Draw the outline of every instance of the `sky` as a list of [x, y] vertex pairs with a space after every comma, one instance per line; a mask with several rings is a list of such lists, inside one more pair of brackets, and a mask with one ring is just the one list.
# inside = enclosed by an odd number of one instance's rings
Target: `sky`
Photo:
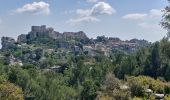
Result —
[[18, 35], [23, 34], [27, 34], [31, 30], [31, 26], [36, 25], [46, 25], [49, 27], [53, 27], [55, 31], [61, 32], [70, 31], [76, 32], [79, 31], [84, 31], [88, 37], [93, 38], [99, 36], [104, 35], [108, 37], [118, 37], [124, 40], [128, 40], [134, 38], [147, 40], [151, 42], [158, 41], [166, 35], [166, 30], [162, 29], [159, 24], [161, 20], [162, 14], [161, 10], [168, 5], [167, 0], [0, 0], [0, 37], [4, 36], [8, 36], [16, 39]]

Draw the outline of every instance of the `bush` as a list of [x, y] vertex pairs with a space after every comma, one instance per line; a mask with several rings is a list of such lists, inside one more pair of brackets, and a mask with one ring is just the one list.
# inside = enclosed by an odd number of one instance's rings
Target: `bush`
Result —
[[0, 95], [1, 93], [0, 98], [2, 100], [24, 100], [23, 92], [22, 89], [17, 86], [14, 85], [14, 84], [7, 82], [2, 83], [4, 84], [0, 84]]

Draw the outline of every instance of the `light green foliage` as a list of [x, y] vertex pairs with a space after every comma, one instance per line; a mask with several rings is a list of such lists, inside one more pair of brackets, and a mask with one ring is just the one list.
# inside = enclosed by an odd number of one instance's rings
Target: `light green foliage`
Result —
[[170, 100], [170, 95], [166, 95], [168, 96], [165, 96], [164, 100]]
[[101, 89], [102, 89], [101, 93], [98, 94], [97, 99], [98, 100], [104, 100], [106, 99], [111, 100], [112, 97], [112, 100], [129, 100], [130, 96], [130, 91], [126, 90], [123, 90], [119, 87], [121, 87], [121, 83], [120, 80], [119, 80], [116, 78], [115, 77], [113, 74], [109, 73], [106, 75], [106, 77], [104, 83], [105, 84], [103, 84]]
[[0, 95], [1, 93], [0, 98], [2, 100], [24, 100], [24, 97], [22, 89], [17, 86], [14, 85], [14, 84], [7, 82], [3, 82], [5, 83], [0, 84]]
[[132, 76], [129, 76], [131, 77], [127, 77], [126, 79], [130, 87], [132, 94], [133, 98], [135, 96], [143, 97], [144, 95], [145, 97], [146, 89], [150, 89], [153, 90], [154, 93], [164, 93], [164, 89], [165, 85], [162, 81], [153, 79], [154, 78], [143, 76], [136, 77]]

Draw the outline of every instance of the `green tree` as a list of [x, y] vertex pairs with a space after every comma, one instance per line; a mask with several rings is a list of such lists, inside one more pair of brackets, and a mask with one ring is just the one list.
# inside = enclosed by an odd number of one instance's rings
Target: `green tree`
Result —
[[102, 86], [101, 90], [102, 90], [100, 94], [100, 91], [96, 99], [99, 100], [106, 100], [104, 99], [108, 100], [106, 99], [111, 100], [129, 100], [130, 96], [130, 92], [128, 90], [124, 90], [120, 88], [121, 84], [120, 80], [119, 80], [116, 78], [115, 77], [113, 74], [109, 73], [108, 73], [105, 78], [105, 80]]
[[3, 100], [24, 100], [24, 95], [22, 89], [17, 86], [14, 85], [14, 84], [7, 82], [3, 82], [5, 83], [0, 84], [0, 99]]
[[81, 96], [82, 100], [94, 100], [96, 98], [97, 94], [97, 88], [99, 88], [95, 85], [94, 81], [90, 80], [86, 80], [83, 84], [83, 91], [82, 89]]

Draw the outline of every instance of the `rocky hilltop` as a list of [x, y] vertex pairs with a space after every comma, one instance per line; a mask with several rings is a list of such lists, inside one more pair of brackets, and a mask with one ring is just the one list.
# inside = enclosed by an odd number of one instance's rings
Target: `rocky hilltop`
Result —
[[34, 47], [39, 48], [53, 49], [62, 48], [70, 50], [73, 50], [77, 52], [82, 52], [87, 51], [92, 53], [90, 54], [95, 54], [94, 51], [99, 50], [107, 54], [108, 54], [108, 52], [116, 50], [122, 50], [128, 52], [133, 52], [142, 47], [145, 47], [149, 45], [150, 44], [149, 42], [145, 40], [141, 40], [135, 39], [125, 41], [118, 39], [120, 38], [107, 37], [103, 36], [99, 36], [95, 39], [89, 39], [83, 31], [75, 32], [67, 32], [61, 33], [54, 31], [54, 29], [49, 27], [48, 29], [45, 25], [41, 25], [43, 26], [33, 26], [31, 27], [31, 31], [27, 34], [23, 34], [19, 35], [17, 40], [15, 41], [13, 38], [9, 37], [2, 37], [2, 50], [9, 49], [14, 49], [21, 48], [23, 44], [28, 45], [34, 45]]
[[[79, 55], [83, 54], [91, 56], [96, 56], [98, 55], [107, 56], [118, 51], [122, 51], [126, 53], [133, 53], [139, 49], [143, 47], [146, 47], [150, 45], [149, 41], [135, 39], [124, 41], [118, 38], [99, 36], [95, 39], [91, 39], [87, 37], [85, 33], [83, 31], [75, 32], [67, 32], [61, 33], [57, 32], [52, 28], [48, 28], [44, 25], [40, 26], [32, 26], [31, 31], [26, 34], [22, 34], [18, 36], [17, 40], [14, 39], [10, 37], [3, 37], [1, 38], [2, 44], [2, 49], [0, 49], [0, 54], [4, 55], [0, 55], [0, 59], [3, 59], [6, 64], [13, 65], [17, 64], [21, 65], [26, 63], [35, 64], [35, 65], [43, 67], [44, 66], [48, 67], [53, 68], [52, 65], [53, 65], [55, 70], [55, 68], [56, 64], [48, 65], [43, 64], [49, 59], [49, 57], [60, 58], [59, 63], [63, 63], [61, 65], [65, 67], [66, 59], [64, 55], [71, 56]], [[48, 60], [49, 61], [53, 60], [51, 59], [52, 60]]]
[[26, 34], [20, 34], [22, 35], [18, 36], [18, 38], [17, 42], [20, 43], [27, 43], [27, 42], [35, 40], [37, 38], [47, 37], [50, 38], [54, 39], [69, 38], [73, 39], [80, 38], [87, 38], [86, 34], [83, 32], [82, 31], [78, 32], [68, 32], [60, 33], [53, 30], [55, 29], [51, 28], [46, 28], [46, 26], [44, 25], [40, 26], [32, 26], [31, 30], [28, 34], [24, 35]]

